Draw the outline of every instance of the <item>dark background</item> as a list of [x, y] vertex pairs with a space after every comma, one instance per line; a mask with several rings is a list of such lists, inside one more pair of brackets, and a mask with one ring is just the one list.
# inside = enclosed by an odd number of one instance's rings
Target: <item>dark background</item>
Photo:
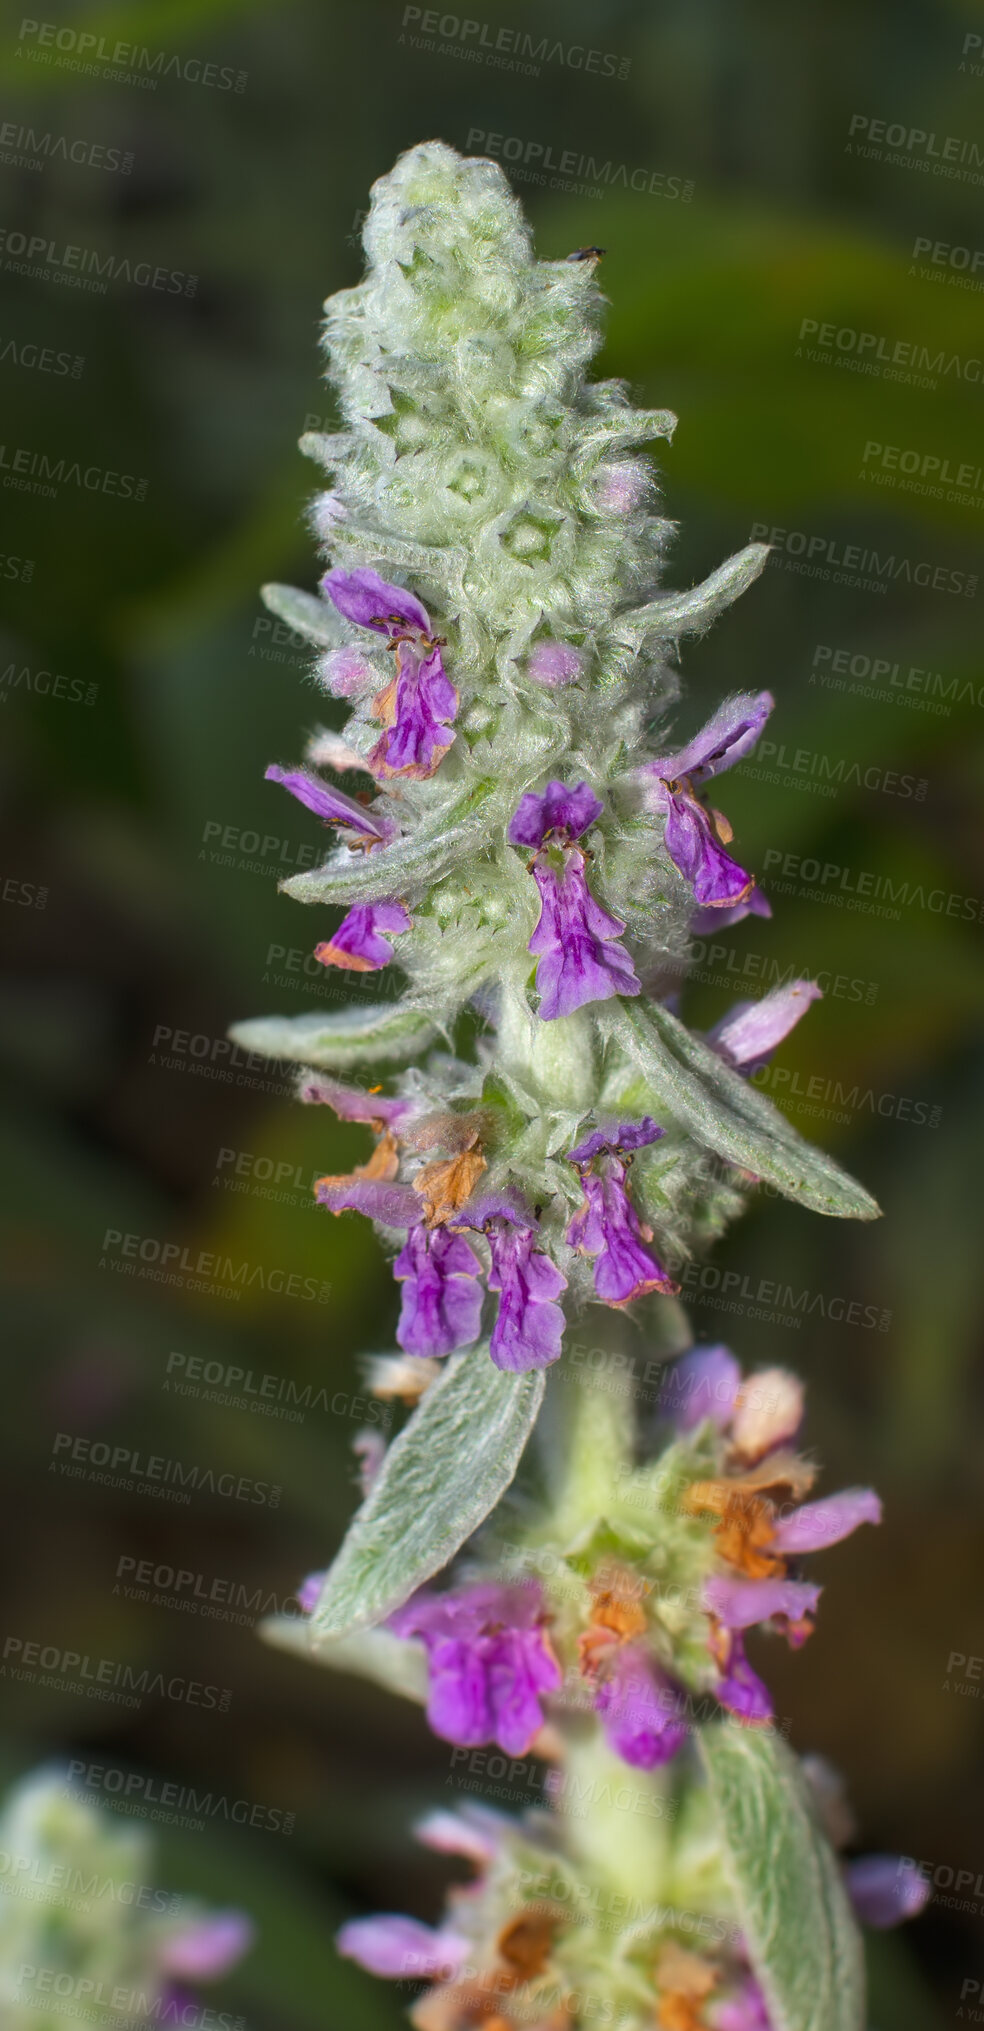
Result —
[[[962, 48], [982, 18], [971, 6], [500, 0], [457, 10], [563, 47], [535, 76], [465, 58], [455, 34], [415, 49], [383, 0], [77, 7], [59, 0], [56, 22], [180, 59], [153, 89], [27, 59], [16, 5], [0, 37], [2, 147], [25, 153], [19, 126], [91, 144], [96, 163], [1, 164], [5, 229], [199, 279], [155, 288], [119, 273], [100, 294], [3, 268], [2, 999], [7, 1380], [3, 1443], [9, 1579], [3, 1634], [190, 1675], [233, 1690], [227, 1716], [149, 1697], [138, 1712], [5, 1678], [4, 1764], [10, 1773], [64, 1751], [295, 1811], [294, 1834], [163, 1832], [161, 1876], [256, 1912], [262, 1942], [222, 1993], [257, 2026], [394, 2025], [400, 1999], [333, 1956], [331, 1929], [350, 1910], [397, 1906], [436, 1916], [442, 1871], [410, 1848], [407, 1823], [427, 1801], [451, 1799], [449, 1757], [411, 1707], [263, 1648], [249, 1628], [114, 1593], [121, 1558], [150, 1558], [281, 1600], [335, 1548], [351, 1505], [360, 1349], [392, 1345], [395, 1299], [367, 1224], [313, 1213], [306, 1181], [364, 1154], [359, 1135], [291, 1105], [280, 1080], [224, 1059], [219, 1040], [236, 1017], [313, 1007], [333, 989], [303, 959], [333, 923], [277, 895], [277, 879], [323, 836], [261, 773], [300, 754], [302, 731], [325, 716], [298, 646], [273, 637], [256, 592], [262, 579], [316, 580], [304, 513], [315, 480], [294, 442], [331, 413], [315, 350], [323, 296], [359, 278], [358, 213], [400, 148], [435, 135], [465, 149], [471, 129], [665, 174], [664, 196], [596, 181], [588, 195], [517, 180], [545, 257], [600, 242], [611, 315], [600, 369], [681, 416], [675, 443], [659, 449], [668, 512], [680, 521], [671, 582], [690, 584], [766, 524], [970, 577], [980, 569], [980, 507], [860, 478], [870, 440], [979, 466], [983, 294], [949, 265], [913, 261], [914, 240], [983, 245], [981, 183], [846, 151], [854, 114], [980, 141], [984, 90]], [[982, 1656], [979, 1161], [983, 926], [913, 902], [872, 915], [815, 899], [794, 879], [772, 918], [722, 935], [684, 1004], [692, 1022], [716, 1020], [746, 953], [833, 981], [779, 1059], [813, 1101], [776, 1089], [797, 1120], [877, 1192], [887, 1216], [876, 1228], [825, 1222], [764, 1197], [713, 1260], [740, 1273], [732, 1312], [705, 1288], [692, 1316], [701, 1336], [728, 1337], [747, 1364], [789, 1362], [806, 1376], [826, 1487], [871, 1480], [886, 1498], [886, 1523], [833, 1555], [819, 1631], [805, 1654], [770, 1664], [796, 1746], [828, 1754], [847, 1773], [865, 1842], [932, 1863], [939, 1892], [921, 1924], [878, 1954], [872, 2024], [898, 2031], [953, 2021], [964, 1980], [984, 1974], [976, 1912], [984, 1903], [979, 1683], [949, 1656]], [[962, 898], [982, 899], [980, 593], [941, 591], [889, 577], [874, 591], [795, 571], [781, 550], [739, 608], [685, 656], [688, 730], [725, 689], [769, 684], [784, 747], [924, 781], [924, 797], [848, 784], [822, 795], [812, 760], [770, 782], [746, 765], [721, 788], [747, 866], [773, 849]], [[197, 1494], [186, 1507], [58, 1474], [51, 1452], [59, 1431], [280, 1484], [280, 1506]], [[163, 1388], [175, 1352], [345, 1393], [298, 1425]], [[926, 347], [961, 363], [925, 389], [798, 350], [804, 319]], [[108, 1229], [250, 1265], [239, 1299], [122, 1273]], [[146, 481], [143, 500], [62, 483], [53, 500], [7, 485], [17, 447]], [[817, 644], [899, 665], [899, 686], [858, 675], [839, 693], [811, 681]], [[791, 1326], [782, 1304], [751, 1305], [761, 1278], [810, 1295]], [[332, 1286], [329, 1303], [268, 1289], [275, 1268]], [[624, 77], [572, 68], [578, 44], [615, 54]], [[279, 1198], [263, 1197], [253, 1158], [294, 1169]], [[905, 684], [910, 666], [940, 674], [935, 714]], [[245, 77], [242, 91], [195, 81], [196, 58]], [[99, 148], [133, 152], [129, 171], [98, 166]], [[974, 1878], [948, 1909], [957, 1870]]]

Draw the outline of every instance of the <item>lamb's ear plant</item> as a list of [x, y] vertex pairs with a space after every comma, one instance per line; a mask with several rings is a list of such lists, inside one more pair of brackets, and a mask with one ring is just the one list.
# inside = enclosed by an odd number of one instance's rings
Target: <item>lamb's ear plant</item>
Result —
[[816, 1469], [794, 1447], [804, 1411], [801, 1384], [779, 1368], [744, 1376], [726, 1347], [691, 1347], [675, 1279], [764, 1182], [824, 1216], [874, 1217], [877, 1206], [748, 1082], [819, 992], [808, 980], [780, 987], [696, 1036], [673, 1011], [691, 932], [770, 912], [707, 789], [754, 746], [774, 702], [767, 690], [730, 696], [698, 730], [678, 706], [680, 641], [705, 629], [760, 573], [767, 552], [752, 544], [684, 593], [661, 584], [669, 535], [643, 445], [674, 430], [672, 414], [634, 409], [620, 383], [586, 378], [601, 332], [596, 249], [537, 262], [519, 204], [497, 166], [431, 142], [409, 151], [375, 187], [365, 231], [367, 277], [326, 304], [325, 343], [339, 429], [301, 440], [329, 479], [312, 512], [329, 564], [317, 595], [271, 585], [267, 604], [317, 647], [316, 681], [349, 709], [343, 726], [314, 733], [304, 763], [266, 772], [335, 832], [325, 864], [284, 882], [292, 897], [346, 913], [315, 950], [327, 969], [403, 977], [402, 988], [329, 1014], [241, 1023], [236, 1041], [298, 1066], [299, 1097], [373, 1132], [365, 1163], [316, 1187], [326, 1214], [372, 1218], [401, 1290], [396, 1353], [372, 1358], [371, 1386], [409, 1409], [392, 1445], [363, 1444], [364, 1500], [333, 1563], [305, 1584], [306, 1622], [271, 1626], [270, 1639], [424, 1702], [431, 1728], [455, 1746], [451, 1782], [516, 1801], [513, 1814], [471, 1801], [424, 1821], [420, 1838], [474, 1865], [437, 1929], [394, 1915], [351, 1922], [339, 1946], [378, 1974], [419, 1979], [412, 2020], [424, 2031], [581, 2023], [685, 2031], [859, 2031], [865, 2022], [859, 1917], [883, 1925], [918, 1907], [924, 1887], [892, 1858], [838, 1859], [850, 1822], [833, 1772], [792, 1755], [745, 1634], [805, 1641], [821, 1592], [800, 1561], [881, 1515], [867, 1488], [808, 1500]]

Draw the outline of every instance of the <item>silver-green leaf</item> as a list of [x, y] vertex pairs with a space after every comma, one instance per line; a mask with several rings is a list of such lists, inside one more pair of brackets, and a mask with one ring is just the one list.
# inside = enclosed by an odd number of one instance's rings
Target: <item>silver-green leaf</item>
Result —
[[385, 1457], [369, 1495], [354, 1518], [337, 1557], [329, 1569], [310, 1626], [314, 1642], [329, 1642], [380, 1622], [445, 1565], [484, 1520], [511, 1483], [544, 1394], [543, 1372], [517, 1374], [500, 1371], [490, 1360], [487, 1343], [450, 1358]]
[[727, 1867], [754, 1971], [765, 1994], [770, 2021], [778, 2031], [864, 2031], [865, 2005], [862, 1943], [844, 1888], [839, 1864], [816, 1818], [805, 1780], [791, 1751], [771, 1733], [730, 1723], [717, 1723], [700, 1732], [699, 1743], [721, 1829]]
[[337, 646], [345, 639], [342, 621], [336, 609], [313, 594], [284, 584], [272, 582], [261, 587], [261, 597], [268, 610], [311, 643], [322, 648]]
[[429, 1047], [438, 1033], [438, 1025], [425, 1014], [397, 1002], [350, 1007], [337, 1013], [250, 1019], [232, 1026], [228, 1035], [238, 1046], [272, 1059], [295, 1062], [320, 1070], [346, 1070], [356, 1065], [408, 1060]]
[[390, 845], [377, 847], [362, 856], [343, 849], [317, 868], [305, 870], [279, 883], [282, 891], [300, 902], [323, 904], [377, 900], [384, 893], [404, 895], [437, 879], [484, 839], [488, 821], [484, 810], [494, 786], [489, 779], [475, 784]]
[[661, 1099], [674, 1117], [698, 1140], [737, 1167], [776, 1185], [785, 1195], [824, 1215], [868, 1219], [878, 1217], [880, 1210], [873, 1198], [827, 1154], [806, 1142], [771, 1102], [657, 1002], [644, 1009], [625, 1003], [611, 1003], [598, 1013], [598, 1021], [654, 1093], [654, 1107]]
[[427, 1698], [428, 1675], [426, 1655], [422, 1646], [415, 1642], [401, 1639], [385, 1629], [366, 1629], [316, 1648], [312, 1645], [310, 1625], [306, 1619], [277, 1614], [260, 1622], [258, 1634], [270, 1646], [330, 1669], [354, 1674], [395, 1694], [423, 1704]]

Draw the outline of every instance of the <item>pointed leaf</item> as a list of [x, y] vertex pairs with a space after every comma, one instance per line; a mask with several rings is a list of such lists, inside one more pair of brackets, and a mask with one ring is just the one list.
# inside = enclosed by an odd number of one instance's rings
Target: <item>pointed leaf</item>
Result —
[[482, 1522], [511, 1483], [544, 1394], [544, 1373], [512, 1374], [494, 1367], [486, 1343], [450, 1358], [387, 1453], [369, 1495], [357, 1513], [329, 1572], [310, 1623], [315, 1642], [328, 1641], [380, 1622], [447, 1563]]
[[297, 900], [309, 903], [348, 903], [394, 895], [406, 895], [409, 889], [432, 882], [460, 859], [463, 850], [480, 845], [488, 830], [483, 808], [495, 787], [489, 779], [470, 784], [461, 796], [388, 846], [376, 847], [369, 853], [356, 855], [344, 850], [315, 869], [306, 870], [279, 883], [281, 890]]
[[409, 1059], [430, 1046], [438, 1032], [437, 1022], [419, 1011], [397, 1003], [358, 1005], [331, 1015], [314, 1013], [293, 1017], [254, 1018], [231, 1026], [229, 1033], [233, 1043], [271, 1059], [292, 1061], [321, 1070], [341, 1070], [360, 1064]]
[[365, 1629], [315, 1648], [307, 1619], [279, 1615], [267, 1618], [259, 1624], [259, 1636], [269, 1645], [323, 1667], [353, 1673], [395, 1694], [423, 1704], [427, 1698], [428, 1678], [426, 1654], [421, 1644], [399, 1638], [386, 1629]]
[[838, 1217], [875, 1218], [880, 1210], [870, 1195], [825, 1153], [806, 1143], [775, 1106], [660, 1004], [651, 1004], [645, 1009], [618, 1002], [598, 1011], [598, 1023], [614, 1040], [668, 1109], [697, 1139], [736, 1166], [776, 1185], [784, 1194], [821, 1213]]
[[863, 2031], [865, 2008], [862, 1942], [843, 1885], [839, 1864], [816, 1819], [806, 1784], [792, 1753], [772, 1733], [728, 1723], [718, 1723], [702, 1731], [697, 1738], [723, 1834], [727, 1865], [754, 1971], [763, 1989], [774, 2031]]
[[321, 649], [340, 645], [346, 638], [340, 616], [333, 607], [315, 595], [287, 585], [271, 582], [261, 587], [261, 597], [268, 610], [286, 623], [293, 630]]
[[752, 544], [735, 554], [699, 585], [687, 591], [669, 593], [635, 610], [618, 616], [612, 627], [614, 636], [637, 647], [649, 636], [677, 637], [685, 633], [701, 633], [755, 580], [762, 570], [769, 554], [769, 545]]

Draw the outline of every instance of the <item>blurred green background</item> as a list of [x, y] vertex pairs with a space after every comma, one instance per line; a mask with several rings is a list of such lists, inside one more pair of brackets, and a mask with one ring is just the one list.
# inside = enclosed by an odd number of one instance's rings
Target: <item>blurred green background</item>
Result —
[[[878, 1958], [872, 2024], [896, 2031], [951, 2022], [980, 1959], [984, 1807], [977, 1682], [949, 1659], [983, 1654], [978, 1239], [983, 925], [919, 895], [983, 899], [980, 490], [906, 491], [872, 444], [979, 467], [984, 291], [981, 174], [963, 145], [981, 137], [980, 8], [955, 5], [754, 4], [754, 0], [477, 0], [486, 53], [460, 32], [464, 7], [428, 35], [385, 0], [150, 0], [129, 8], [63, 0], [57, 26], [165, 56], [154, 86], [66, 61], [12, 10], [0, 35], [3, 204], [2, 868], [6, 1398], [3, 1441], [9, 1548], [5, 1635], [197, 1677], [233, 1691], [227, 1715], [148, 1697], [137, 1712], [4, 1676], [4, 1771], [64, 1752], [296, 1812], [294, 1834], [163, 1831], [165, 1880], [255, 1910], [262, 1941], [225, 1992], [255, 2026], [394, 2025], [400, 1998], [333, 1956], [330, 1932], [345, 1912], [384, 1906], [435, 1916], [443, 1871], [411, 1849], [407, 1822], [428, 1799], [449, 1799], [449, 1756], [410, 1707], [263, 1649], [249, 1627], [120, 1592], [120, 1561], [149, 1559], [280, 1602], [336, 1545], [353, 1501], [361, 1348], [392, 1345], [394, 1294], [367, 1226], [312, 1213], [307, 1181], [363, 1155], [359, 1135], [290, 1105], [282, 1078], [224, 1056], [226, 1025], [244, 1015], [300, 1011], [333, 991], [305, 956], [332, 928], [277, 894], [277, 878], [322, 844], [316, 825], [261, 779], [325, 714], [301, 648], [271, 629], [255, 590], [268, 577], [313, 585], [317, 563], [303, 518], [315, 478], [294, 443], [331, 413], [316, 350], [321, 299], [359, 277], [358, 227], [370, 184], [404, 146], [431, 136], [509, 155], [545, 257], [600, 243], [611, 315], [601, 368], [681, 417], [661, 463], [667, 512], [680, 521], [671, 582], [690, 584], [763, 525], [795, 533], [736, 611], [685, 656], [687, 731], [727, 688], [771, 685], [778, 755], [740, 768], [721, 791], [745, 864], [772, 871], [773, 918], [718, 935], [684, 1001], [698, 1025], [784, 969], [829, 975], [829, 991], [782, 1053], [777, 1099], [880, 1196], [884, 1222], [853, 1231], [762, 1198], [693, 1293], [698, 1334], [729, 1339], [747, 1364], [790, 1362], [809, 1379], [811, 1436], [833, 1485], [870, 1479], [887, 1499], [886, 1524], [838, 1551], [814, 1642], [771, 1672], [797, 1747], [825, 1752], [847, 1773], [865, 1842], [931, 1862], [939, 1892], [926, 1918]], [[279, 1485], [279, 1505], [197, 1492], [186, 1506], [58, 1472], [57, 1433]], [[194, 1358], [328, 1390], [299, 1423], [168, 1389]], [[247, 1273], [235, 1296], [130, 1274], [106, 1231], [214, 1254]], [[841, 875], [811, 881], [814, 863], [910, 883], [907, 901], [871, 915], [845, 906]], [[53, 499], [12, 484], [41, 452], [65, 465]], [[911, 379], [884, 371], [898, 342], [943, 363]], [[557, 189], [545, 150], [594, 158]], [[792, 1287], [801, 1308], [752, 1298], [762, 1281]], [[897, 123], [907, 145], [874, 142], [858, 121]], [[544, 62], [515, 67], [523, 36], [549, 43]], [[75, 287], [67, 246], [106, 289]], [[871, 768], [926, 785], [906, 797]], [[973, 1872], [955, 1907], [946, 1872]]]

